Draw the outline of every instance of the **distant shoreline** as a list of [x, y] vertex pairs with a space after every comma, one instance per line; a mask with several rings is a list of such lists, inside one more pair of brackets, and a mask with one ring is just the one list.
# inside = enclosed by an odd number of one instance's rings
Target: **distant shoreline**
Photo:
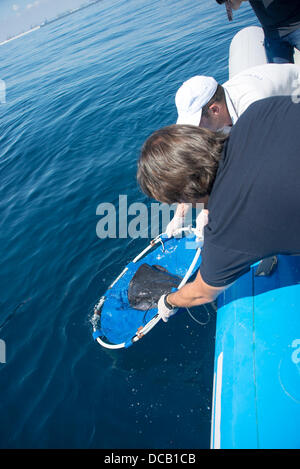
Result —
[[4, 41], [0, 42], [0, 46], [19, 38], [32, 32], [50, 24], [54, 22], [64, 18], [93, 5], [100, 2], [102, 0], [95, 0], [90, 3], [73, 9], [65, 13], [63, 13], [57, 17], [49, 20], [50, 21], [47, 20], [39, 25], [35, 26], [32, 28], [28, 30], [17, 35], [7, 39]]
[[36, 30], [40, 29], [41, 26], [39, 25], [25, 32], [21, 33], [20, 34], [6, 40], [0, 43], [0, 46], [5, 44], [14, 40], [30, 33]]

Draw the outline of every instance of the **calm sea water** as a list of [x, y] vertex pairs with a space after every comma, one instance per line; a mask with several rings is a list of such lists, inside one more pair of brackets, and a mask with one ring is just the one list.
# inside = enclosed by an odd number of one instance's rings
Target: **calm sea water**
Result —
[[0, 448], [209, 448], [214, 349], [215, 317], [211, 316], [207, 326], [200, 326], [184, 313], [165, 324], [160, 324], [139, 343], [128, 350], [106, 351], [93, 341], [90, 321], [94, 305], [113, 279], [130, 259], [146, 244], [147, 240], [113, 239], [99, 240], [96, 235], [96, 207], [102, 202], [118, 203], [118, 194], [128, 194], [128, 202], [147, 201], [136, 185], [136, 162], [142, 143], [151, 132], [176, 120], [174, 94], [182, 82], [194, 74], [212, 75], [221, 82], [227, 79], [228, 50], [231, 38], [242, 27], [258, 22], [247, 6], [236, 15], [237, 20], [229, 25], [224, 10], [211, 0], [105, 0], [90, 8], [58, 21], [0, 48], [0, 78], [7, 83], [7, 104], [0, 104], [0, 195], [1, 221], [0, 244], [1, 255], [0, 338], [6, 342], [6, 364], [0, 364]]

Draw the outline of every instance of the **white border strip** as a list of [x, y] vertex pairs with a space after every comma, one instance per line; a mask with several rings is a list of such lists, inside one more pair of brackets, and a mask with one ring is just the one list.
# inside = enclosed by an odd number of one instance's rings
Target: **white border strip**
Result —
[[214, 383], [213, 387], [214, 391], [213, 402], [212, 417], [211, 442], [211, 449], [220, 449], [221, 445], [221, 399], [222, 383], [223, 361], [223, 352], [221, 352], [218, 357], [217, 362], [217, 369], [214, 375]]

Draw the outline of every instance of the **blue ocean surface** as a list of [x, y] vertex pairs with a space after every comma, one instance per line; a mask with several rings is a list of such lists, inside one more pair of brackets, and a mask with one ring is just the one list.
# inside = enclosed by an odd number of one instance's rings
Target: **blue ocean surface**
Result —
[[176, 122], [175, 93], [183, 81], [196, 74], [212, 75], [221, 83], [228, 79], [228, 49], [233, 35], [242, 27], [258, 23], [252, 11], [247, 5], [234, 15], [235, 21], [228, 23], [225, 10], [212, 0], [104, 0], [90, 7], [54, 22], [0, 47], [0, 79], [6, 83], [6, 103], [0, 103], [0, 199], [1, 221], [0, 244], [1, 255], [0, 338], [6, 344], [6, 363], [0, 363], [0, 448], [209, 448], [214, 352], [215, 316], [200, 311], [196, 317], [207, 325], [200, 326], [185, 311], [165, 324], [159, 323], [143, 340], [126, 350], [108, 351], [93, 341], [91, 321], [94, 305], [126, 264], [148, 243], [148, 239], [114, 238], [98, 239], [96, 207], [103, 202], [113, 203], [118, 210], [119, 194], [128, 195], [128, 202], [148, 202], [136, 183], [136, 163], [142, 143], [154, 130]]

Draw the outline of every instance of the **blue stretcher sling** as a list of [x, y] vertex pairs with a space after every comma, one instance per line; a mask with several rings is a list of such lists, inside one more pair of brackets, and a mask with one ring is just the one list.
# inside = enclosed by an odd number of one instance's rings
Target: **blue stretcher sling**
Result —
[[[94, 315], [92, 320], [93, 328], [93, 337], [101, 346], [112, 349], [126, 348], [139, 340], [153, 328], [161, 319], [157, 309], [157, 301], [162, 294], [174, 289], [181, 288], [199, 267], [201, 248], [203, 240], [198, 238], [196, 230], [190, 227], [185, 227], [178, 230], [177, 234], [182, 233], [182, 236], [169, 238], [164, 234], [158, 236], [139, 254], [131, 261], [109, 287], [94, 308]], [[139, 280], [134, 284], [135, 279], [141, 271], [141, 277], [146, 274], [144, 282]], [[136, 290], [140, 287], [140, 292]]]

